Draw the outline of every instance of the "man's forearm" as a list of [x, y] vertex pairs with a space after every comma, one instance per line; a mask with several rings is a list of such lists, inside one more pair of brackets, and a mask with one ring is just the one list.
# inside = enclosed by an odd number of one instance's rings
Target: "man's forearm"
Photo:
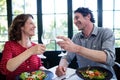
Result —
[[66, 59], [61, 59], [59, 65], [60, 66], [68, 67], [68, 63]]

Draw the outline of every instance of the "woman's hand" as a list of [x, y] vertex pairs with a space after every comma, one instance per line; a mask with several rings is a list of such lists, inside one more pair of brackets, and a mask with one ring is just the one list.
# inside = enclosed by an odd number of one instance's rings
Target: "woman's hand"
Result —
[[36, 44], [38, 45], [33, 46], [30, 48], [29, 49], [29, 50], [32, 55], [35, 54], [43, 54], [44, 53], [46, 48], [45, 45], [41, 44]]
[[46, 70], [48, 69], [43, 66], [40, 66], [40, 69], [42, 70]]

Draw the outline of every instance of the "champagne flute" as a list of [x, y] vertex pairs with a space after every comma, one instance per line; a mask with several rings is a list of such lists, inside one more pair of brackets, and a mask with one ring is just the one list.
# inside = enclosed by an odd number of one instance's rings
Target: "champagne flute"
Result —
[[[67, 54], [65, 52], [64, 54], [64, 49], [62, 47], [61, 49], [61, 53], [57, 56], [61, 57], [65, 55]], [[56, 37], [55, 41], [57, 42], [60, 41], [64, 41], [62, 39], [58, 39]]]
[[[41, 38], [41, 39], [43, 43], [43, 44], [47, 46], [50, 42], [49, 33], [47, 36], [47, 34], [44, 30]], [[38, 56], [40, 56], [40, 57], [45, 59], [47, 57], [42, 54]]]
[[46, 47], [50, 42], [51, 41], [50, 38], [50, 34], [47, 34], [44, 30], [41, 38], [41, 39], [44, 45], [45, 43]]
[[65, 49], [61, 48], [61, 53], [57, 56], [61, 57], [65, 55], [67, 54], [63, 52], [64, 50]]

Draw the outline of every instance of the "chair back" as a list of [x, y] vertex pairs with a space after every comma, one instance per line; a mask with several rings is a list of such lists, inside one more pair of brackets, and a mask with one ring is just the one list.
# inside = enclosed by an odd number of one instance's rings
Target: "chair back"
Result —
[[116, 62], [115, 61], [115, 65], [113, 67], [114, 70], [117, 78], [117, 80], [120, 80], [120, 64]]

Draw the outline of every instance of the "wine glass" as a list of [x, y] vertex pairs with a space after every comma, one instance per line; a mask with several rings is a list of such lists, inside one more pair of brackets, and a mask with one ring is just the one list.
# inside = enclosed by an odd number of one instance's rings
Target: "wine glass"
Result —
[[63, 52], [64, 50], [65, 49], [61, 48], [61, 53], [57, 56], [61, 57], [65, 55], [67, 54]]
[[47, 46], [50, 42], [51, 41], [49, 32], [48, 35], [44, 30], [41, 38], [41, 39], [43, 43], [43, 44]]
[[[64, 49], [62, 47], [61, 49], [61, 53], [57, 56], [61, 57], [65, 55], [67, 54], [65, 52], [64, 54]], [[57, 42], [60, 41], [64, 41], [62, 39], [58, 39], [56, 37], [55, 41]]]
[[[46, 46], [50, 43], [50, 39], [49, 34], [47, 34], [44, 30], [41, 38], [41, 39], [44, 45]], [[47, 57], [42, 54], [38, 56], [45, 59]]]

